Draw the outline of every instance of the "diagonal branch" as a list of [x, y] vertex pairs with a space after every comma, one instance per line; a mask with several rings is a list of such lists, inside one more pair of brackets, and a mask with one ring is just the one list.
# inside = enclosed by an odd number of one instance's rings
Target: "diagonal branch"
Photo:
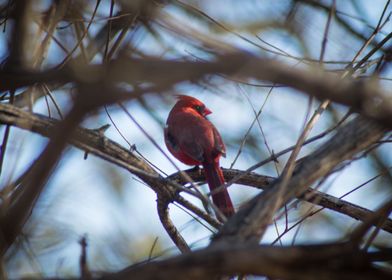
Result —
[[[164, 179], [146, 162], [118, 144], [110, 140], [93, 130], [78, 128], [77, 127], [68, 140], [73, 145], [83, 150], [87, 153], [93, 154], [103, 159], [129, 171], [140, 178], [158, 194], [158, 202], [167, 201], [175, 201], [189, 210], [215, 227], [219, 227], [219, 222], [197, 207], [193, 205], [178, 194], [178, 188], [176, 188], [176, 184]], [[10, 105], [0, 104], [0, 123], [8, 124], [40, 134], [46, 137], [51, 137], [58, 121], [48, 118], [44, 116], [30, 113]], [[172, 239], [177, 245], [179, 239], [179, 235], [172, 224], [167, 232]], [[157, 206], [161, 219], [167, 219], [167, 214], [162, 203]], [[185, 248], [184, 242], [180, 248]]]
[[[102, 158], [107, 161], [112, 163], [131, 172], [136, 175], [149, 176], [153, 179], [157, 177], [150, 174], [149, 165], [129, 151], [116, 143], [93, 131], [86, 129], [77, 128], [76, 131], [69, 140], [70, 143], [78, 148]], [[49, 132], [53, 129], [55, 121], [44, 116], [30, 113], [9, 105], [0, 104], [0, 122], [9, 124], [49, 137]], [[298, 198], [320, 206], [362, 221], [372, 213], [372, 211], [339, 198], [314, 190], [309, 190], [303, 195]], [[276, 178], [234, 169], [223, 169], [224, 175], [227, 181], [240, 177], [237, 183], [265, 190], [269, 188], [275, 182]], [[219, 228], [219, 223], [213, 218], [199, 208], [190, 203], [179, 195], [173, 197], [173, 200], [183, 206], [199, 217], [203, 219], [216, 228]], [[189, 176], [196, 182], [202, 182], [205, 180], [204, 173], [191, 169], [186, 171]], [[166, 179], [177, 182], [182, 185], [187, 183], [177, 172]], [[385, 231], [392, 233], [392, 220], [388, 219], [381, 227]]]
[[170, 202], [171, 201], [168, 201], [167, 197], [163, 197], [159, 195], [158, 194], [157, 204], [158, 214], [161, 222], [166, 231], [169, 235], [173, 241], [182, 253], [190, 252], [191, 250], [187, 243], [186, 242], [172, 222], [169, 216], [169, 211], [168, 206]]
[[[95, 80], [109, 84], [115, 84], [123, 82], [131, 84], [147, 83], [155, 85], [161, 89], [185, 81], [194, 81], [199, 80], [208, 75], [220, 73], [231, 76], [239, 76], [243, 78], [252, 78], [269, 81], [273, 83], [286, 85], [307, 94], [323, 100], [327, 99], [350, 107], [365, 116], [374, 119], [388, 127], [392, 127], [392, 102], [387, 93], [383, 92], [375, 82], [369, 82], [341, 79], [329, 73], [312, 69], [294, 69], [284, 64], [271, 59], [253, 56], [246, 53], [238, 52], [230, 54], [220, 55], [212, 62], [165, 60], [157, 58], [146, 58], [140, 59], [136, 58], [122, 57], [112, 61], [109, 65], [79, 65], [78, 68], [69, 66], [59, 70], [53, 69], [40, 72], [12, 72], [5, 70], [0, 70], [0, 91], [32, 85], [38, 83], [71, 82], [82, 80]], [[392, 38], [392, 32], [381, 42], [385, 43]], [[155, 90], [152, 86], [150, 92]]]
[[[366, 221], [373, 213], [373, 212], [365, 208], [342, 199], [313, 189], [308, 189], [304, 194], [297, 197], [297, 199], [308, 202], [347, 216], [360, 221]], [[237, 177], [241, 177], [236, 183], [243, 185], [254, 187], [263, 190], [268, 190], [273, 185], [277, 178], [257, 174], [252, 172], [248, 172], [234, 169], [228, 169], [222, 168], [225, 179], [229, 181]], [[205, 182], [204, 171], [196, 171], [192, 169], [184, 171], [196, 182]], [[392, 219], [386, 219], [380, 228], [387, 232], [392, 233]], [[178, 172], [169, 176], [170, 180], [174, 180], [181, 184], [185, 184], [186, 182], [182, 180]], [[374, 227], [378, 225], [373, 222]]]
[[212, 245], [227, 244], [246, 242], [258, 243], [275, 214], [270, 209], [278, 209], [295, 197], [302, 195], [317, 180], [331, 172], [337, 165], [343, 161], [351, 159], [354, 155], [369, 146], [382, 137], [384, 133], [384, 129], [372, 121], [366, 120], [358, 117], [343, 127], [328, 141], [321, 147], [310, 155], [303, 161], [298, 164], [284, 192], [280, 192], [279, 186], [282, 182], [280, 178], [270, 188], [254, 198], [248, 205], [239, 211], [225, 224], [220, 232], [214, 239]]
[[[322, 279], [390, 279], [391, 273], [375, 267], [371, 263], [375, 258], [374, 254], [356, 251], [350, 244], [344, 243], [331, 244], [283, 247], [239, 245], [235, 244], [229, 247], [209, 248], [170, 258], [166, 260], [135, 265], [127, 268], [119, 272], [103, 276], [100, 280], [145, 279], [163, 280], [168, 279], [184, 279], [184, 275], [190, 280], [203, 279], [214, 279], [224, 275], [228, 276], [237, 275], [259, 275], [274, 279], [314, 279], [315, 273]], [[392, 258], [391, 249], [384, 251], [376, 252], [388, 259]]]
[[39, 157], [32, 165], [29, 170], [27, 175], [21, 183], [19, 187], [20, 193], [6, 210], [0, 219], [0, 223], [2, 239], [0, 246], [0, 253], [2, 256], [12, 244], [21, 231], [25, 223], [29, 217], [35, 204], [43, 189], [49, 176], [57, 164], [66, 145], [68, 136], [83, 118], [83, 112], [75, 108], [69, 114], [65, 120], [55, 127], [51, 134], [51, 140]]
[[60, 159], [68, 139], [74, 130], [88, 113], [103, 105], [112, 103], [120, 95], [124, 94], [122, 90], [117, 90], [101, 83], [79, 83], [78, 92], [75, 98], [74, 104], [64, 121], [54, 124], [51, 130], [47, 132], [50, 139], [44, 150], [39, 157], [31, 166], [18, 188], [18, 195], [14, 197], [9, 207], [3, 211], [0, 221], [1, 233], [0, 254], [3, 255], [14, 242], [30, 215], [46, 184], [47, 180]]

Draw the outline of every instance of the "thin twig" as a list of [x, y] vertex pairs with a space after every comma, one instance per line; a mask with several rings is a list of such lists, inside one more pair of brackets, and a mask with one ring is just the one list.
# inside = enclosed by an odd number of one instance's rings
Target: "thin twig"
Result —
[[73, 54], [79, 47], [83, 40], [87, 34], [92, 24], [97, 11], [101, 0], [97, 0], [96, 3], [93, 13], [89, 22], [87, 26], [82, 35], [75, 46], [74, 47], [67, 55], [63, 60], [57, 67], [58, 68], [62, 68], [71, 58]]
[[91, 273], [88, 266], [87, 255], [87, 247], [88, 245], [86, 236], [83, 236], [79, 241], [79, 243], [81, 247], [81, 252], [79, 260], [79, 266], [81, 278], [83, 280], [87, 280], [91, 279]]
[[[11, 128], [11, 126], [10, 125], [6, 125], [5, 129], [2, 143], [0, 149], [0, 175], [1, 177], [3, 166], [3, 164], [6, 152], [7, 145]], [[10, 96], [9, 103], [12, 105], [14, 101], [15, 91], [16, 90], [11, 90], [9, 94], [10, 94]]]
[[[233, 160], [230, 166], [230, 169], [233, 168], [233, 167], [240, 155], [248, 137], [254, 125], [258, 119], [261, 114], [266, 103], [274, 88], [274, 85], [272, 85], [268, 92], [266, 97], [258, 112], [257, 113], [254, 111], [255, 116], [252, 122], [248, 128], [248, 129], [243, 137], [239, 148], [236, 155]], [[240, 89], [242, 88], [238, 86]]]

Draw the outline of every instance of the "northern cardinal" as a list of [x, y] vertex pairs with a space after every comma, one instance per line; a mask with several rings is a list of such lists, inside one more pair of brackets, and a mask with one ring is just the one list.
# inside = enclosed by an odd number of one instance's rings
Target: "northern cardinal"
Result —
[[[205, 171], [206, 180], [211, 192], [225, 183], [222, 171], [219, 164], [220, 157], [225, 155], [225, 146], [219, 133], [215, 127], [205, 116], [212, 113], [202, 102], [195, 98], [179, 94], [177, 102], [170, 112], [167, 121], [164, 133], [166, 146], [171, 153], [179, 160], [185, 164], [198, 166], [202, 165]], [[234, 210], [232, 202], [226, 188], [212, 195], [212, 199], [214, 203], [227, 218], [234, 214]]]

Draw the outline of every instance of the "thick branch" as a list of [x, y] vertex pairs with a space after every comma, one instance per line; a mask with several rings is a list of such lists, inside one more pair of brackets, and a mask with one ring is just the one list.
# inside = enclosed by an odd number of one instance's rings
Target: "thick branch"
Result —
[[[372, 258], [370, 254], [363, 252], [353, 251], [351, 247], [346, 244], [336, 244], [305, 246], [278, 247], [266, 246], [242, 246], [233, 244], [232, 246], [223, 248], [209, 248], [196, 251], [162, 261], [143, 264], [132, 266], [118, 273], [106, 275], [102, 280], [109, 279], [117, 280], [128, 279], [152, 279], [156, 280], [173, 279], [194, 279], [213, 279], [219, 275], [261, 275], [277, 279], [314, 279], [315, 272], [322, 279], [390, 279], [390, 274], [371, 266], [370, 262]], [[392, 258], [390, 251], [388, 258]]]
[[[78, 128], [71, 138], [69, 139], [70, 143], [81, 149], [104, 159], [137, 175], [151, 176], [151, 178], [158, 178], [157, 174], [153, 175], [152, 170], [148, 164], [128, 150], [119, 145], [96, 132], [90, 130]], [[43, 116], [29, 113], [12, 106], [0, 104], [0, 122], [10, 124], [15, 126], [33, 131], [46, 137], [50, 137], [50, 132], [54, 126], [53, 120]], [[320, 206], [321, 206], [362, 221], [372, 213], [372, 211], [333, 196], [320, 192], [312, 190], [308, 190], [304, 195], [298, 198]], [[269, 188], [274, 182], [276, 178], [243, 171], [223, 168], [224, 176], [228, 181], [241, 175], [237, 183], [265, 190]], [[193, 205], [189, 206], [189, 204], [186, 200], [187, 208], [197, 215], [202, 217], [213, 226], [218, 227], [218, 223], [203, 211]], [[201, 182], [205, 180], [203, 172], [197, 171], [191, 169], [186, 172], [195, 182]], [[186, 183], [178, 172], [166, 178], [175, 181], [182, 185]], [[392, 233], [392, 220], [388, 219], [382, 226], [383, 230]], [[184, 206], [183, 196], [174, 196], [173, 200]]]
[[[184, 205], [184, 198], [179, 198], [176, 188], [163, 178], [146, 162], [118, 144], [106, 138], [98, 132], [86, 129], [76, 128], [68, 140], [73, 145], [89, 153], [93, 154], [105, 160], [123, 168], [136, 175], [149, 185], [157, 194], [160, 198], [169, 201], [175, 201], [179, 200], [180, 205]], [[47, 137], [52, 137], [54, 128], [58, 122], [54, 120], [41, 115], [32, 114], [10, 105], [0, 104], [0, 123], [8, 124], [32, 131]], [[197, 214], [215, 227], [218, 226], [218, 222], [209, 216], [195, 206], [188, 210], [198, 209]], [[177, 231], [171, 230], [167, 232], [177, 245], [179, 239]], [[202, 217], [199, 213], [203, 213]], [[182, 248], [185, 248], [184, 243]], [[173, 228], [172, 224], [170, 227]]]
[[[165, 89], [179, 82], [199, 80], [207, 75], [214, 74], [236, 75], [245, 78], [254, 78], [273, 82], [273, 83], [286, 85], [323, 100], [328, 99], [351, 107], [355, 110], [368, 117], [376, 120], [387, 126], [392, 127], [392, 100], [379, 87], [376, 83], [350, 80], [343, 80], [329, 73], [321, 71], [294, 69], [282, 63], [266, 58], [257, 57], [244, 53], [237, 53], [219, 56], [213, 62], [202, 62], [166, 60], [151, 58], [139, 59], [123, 57], [115, 60], [107, 66], [100, 65], [90, 66], [82, 65], [72, 68], [66, 67], [59, 70], [49, 70], [41, 72], [21, 72], [17, 73], [4, 71], [0, 71], [0, 91], [27, 86], [37, 83], [62, 82], [85, 80], [94, 80], [111, 84], [123, 82], [131, 84], [148, 83]], [[392, 37], [392, 32], [382, 41], [385, 42]], [[127, 99], [126, 95], [118, 98]], [[155, 91], [152, 86], [150, 91]]]
[[[343, 214], [360, 221], [364, 221], [374, 212], [365, 208], [342, 199], [313, 189], [309, 189], [303, 194], [296, 198], [331, 210], [335, 212]], [[259, 189], [266, 190], [270, 188], [276, 180], [276, 178], [257, 174], [252, 172], [248, 172], [239, 170], [222, 168], [223, 173], [226, 180], [229, 181], [235, 178], [239, 177], [238, 184], [254, 187]], [[204, 171], [202, 170], [198, 170], [190, 169], [185, 172], [196, 182], [205, 182]], [[392, 219], [388, 219], [382, 224], [381, 229], [390, 233], [392, 233]], [[170, 180], [175, 180], [181, 184], [187, 183], [182, 178], [178, 172], [169, 176]], [[375, 222], [373, 225], [378, 226]]]
[[0, 224], [3, 243], [0, 244], [0, 253], [2, 256], [13, 243], [21, 231], [25, 223], [29, 217], [35, 204], [43, 189], [49, 176], [59, 160], [67, 142], [67, 138], [82, 119], [84, 115], [82, 111], [76, 109], [71, 111], [65, 120], [62, 122], [51, 131], [51, 140], [39, 157], [33, 164], [19, 187], [20, 190], [18, 195], [0, 218]]
[[[48, 133], [50, 140], [44, 150], [39, 157], [28, 170], [27, 174], [18, 187], [18, 195], [12, 197], [14, 198], [2, 214], [0, 224], [2, 237], [0, 245], [0, 254], [4, 254], [7, 249], [11, 246], [16, 238], [19, 234], [30, 215], [45, 185], [48, 178], [60, 159], [63, 149], [65, 148], [69, 138], [74, 130], [83, 119], [85, 115], [106, 104], [110, 104], [115, 101], [117, 97], [124, 92], [98, 82], [94, 83], [78, 83], [78, 92], [75, 98], [74, 104], [67, 116], [65, 120], [56, 124], [52, 124], [52, 128]], [[21, 113], [17, 109], [10, 106], [10, 115], [12, 116], [14, 112]]]
[[317, 180], [328, 174], [340, 163], [351, 158], [356, 154], [372, 144], [383, 136], [384, 132], [383, 128], [371, 121], [360, 118], [356, 118], [345, 126], [338, 130], [335, 136], [297, 165], [293, 175], [283, 192], [280, 189], [280, 178], [273, 184], [271, 188], [263, 192], [252, 200], [247, 206], [241, 209], [225, 224], [220, 232], [215, 238], [213, 244], [229, 244], [245, 242], [253, 242], [257, 243], [264, 233], [267, 227], [270, 223], [275, 213], [271, 213], [270, 209], [281, 207], [292, 199], [301, 195]]

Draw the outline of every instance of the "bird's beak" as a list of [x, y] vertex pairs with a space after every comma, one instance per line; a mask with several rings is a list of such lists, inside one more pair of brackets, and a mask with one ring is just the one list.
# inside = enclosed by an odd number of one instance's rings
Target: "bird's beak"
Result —
[[204, 115], [205, 116], [206, 116], [212, 113], [212, 111], [211, 111], [207, 108], [205, 108], [203, 113]]

